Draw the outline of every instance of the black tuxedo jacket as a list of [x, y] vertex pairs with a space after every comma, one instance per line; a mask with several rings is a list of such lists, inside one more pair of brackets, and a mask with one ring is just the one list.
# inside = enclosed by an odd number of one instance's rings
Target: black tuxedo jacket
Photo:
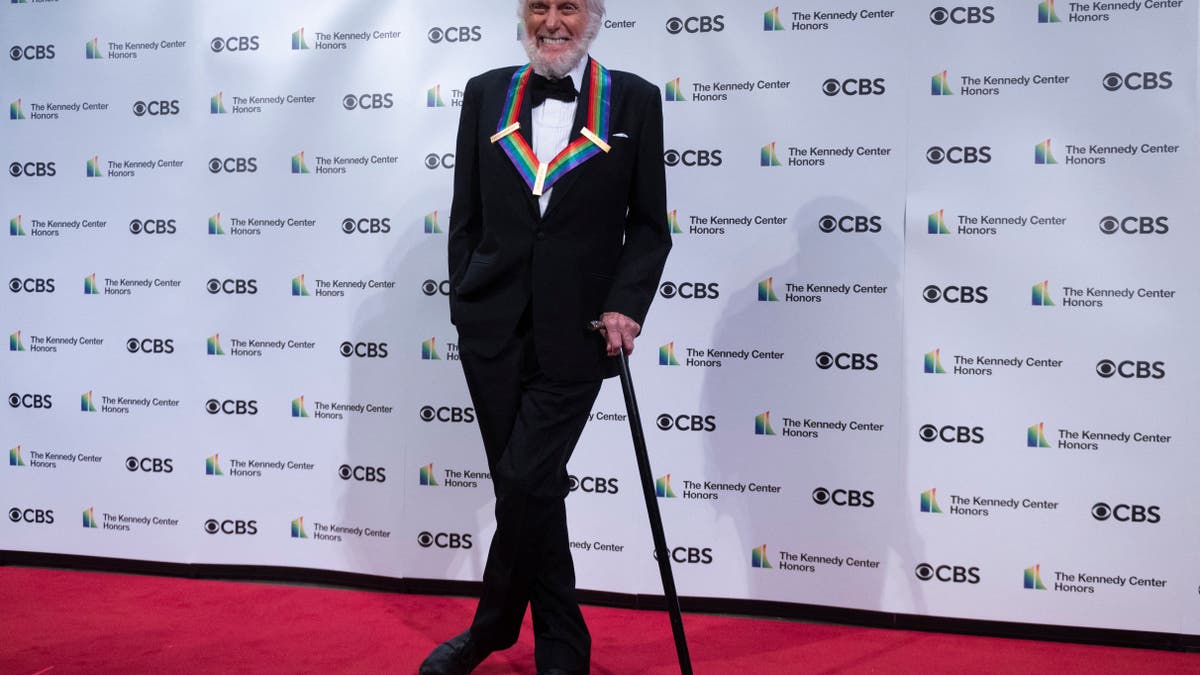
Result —
[[[611, 71], [610, 153], [599, 153], [556, 181], [545, 216], [540, 214], [537, 200], [499, 144], [491, 144], [516, 67], [506, 67], [475, 76], [466, 84], [457, 139], [453, 198], [449, 228], [450, 315], [461, 339], [478, 351], [498, 350], [512, 334], [524, 310], [530, 308], [537, 358], [544, 373], [562, 380], [601, 379], [615, 374], [615, 360], [605, 356], [603, 340], [585, 326], [606, 311], [620, 312], [643, 325], [672, 242], [666, 212], [662, 109], [659, 89], [630, 72]], [[579, 137], [586, 120], [590, 70], [586, 68], [570, 140]], [[528, 94], [519, 113], [522, 133], [532, 146], [531, 108]]]

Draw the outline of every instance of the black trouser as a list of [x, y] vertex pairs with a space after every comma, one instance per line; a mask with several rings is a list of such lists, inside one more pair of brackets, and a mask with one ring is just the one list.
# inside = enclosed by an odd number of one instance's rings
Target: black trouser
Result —
[[570, 490], [566, 466], [600, 388], [601, 382], [562, 382], [549, 379], [538, 366], [527, 312], [514, 336], [497, 355], [483, 357], [468, 338], [459, 338], [459, 352], [483, 439], [496, 495], [496, 527], [483, 576], [483, 590], [471, 629], [472, 637], [488, 650], [506, 649], [516, 643], [527, 604], [531, 606], [535, 637], [535, 655], [538, 671], [554, 667], [586, 674], [590, 664], [590, 637], [575, 596], [575, 579], [566, 523], [565, 499]]

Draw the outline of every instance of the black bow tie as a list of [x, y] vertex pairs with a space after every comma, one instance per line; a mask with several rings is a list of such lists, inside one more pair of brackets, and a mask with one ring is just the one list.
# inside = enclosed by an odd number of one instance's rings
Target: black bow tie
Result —
[[531, 107], [537, 107], [549, 98], [567, 102], [574, 102], [578, 95], [570, 76], [555, 80], [551, 80], [534, 72], [531, 76], [530, 85]]

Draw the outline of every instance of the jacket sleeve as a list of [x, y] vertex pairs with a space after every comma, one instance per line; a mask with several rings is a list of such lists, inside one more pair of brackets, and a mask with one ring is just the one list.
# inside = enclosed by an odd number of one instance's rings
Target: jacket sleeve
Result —
[[448, 265], [450, 293], [451, 321], [455, 323], [454, 308], [457, 287], [466, 271], [471, 254], [481, 238], [482, 222], [478, 148], [478, 140], [482, 87], [478, 77], [470, 79], [465, 88], [457, 135], [452, 201], [449, 224], [448, 245]]
[[657, 87], [647, 85], [639, 132], [640, 141], [635, 162], [624, 229], [624, 241], [611, 288], [604, 304], [604, 310], [621, 313], [644, 325], [646, 315], [656, 292], [672, 241], [666, 214], [666, 191], [663, 142], [662, 102]]

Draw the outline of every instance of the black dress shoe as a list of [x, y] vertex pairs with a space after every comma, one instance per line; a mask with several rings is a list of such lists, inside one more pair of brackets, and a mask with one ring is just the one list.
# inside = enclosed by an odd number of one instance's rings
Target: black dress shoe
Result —
[[469, 630], [441, 644], [433, 650], [420, 666], [419, 675], [467, 675], [477, 667], [490, 653], [473, 640]]

